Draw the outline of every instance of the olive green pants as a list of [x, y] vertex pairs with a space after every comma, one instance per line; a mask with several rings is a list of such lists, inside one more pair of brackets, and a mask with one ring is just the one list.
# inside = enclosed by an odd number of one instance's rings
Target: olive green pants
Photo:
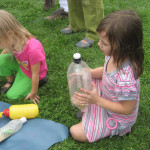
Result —
[[82, 31], [86, 30], [86, 35], [85, 37], [91, 40], [96, 41], [94, 40], [98, 39], [98, 34], [96, 33], [96, 29], [101, 20], [103, 19], [104, 15], [104, 11], [103, 0], [68, 0], [69, 16], [69, 27], [75, 32]]
[[7, 97], [10, 99], [17, 99], [21, 97], [26, 97], [29, 92], [30, 94], [31, 88], [31, 83], [32, 83], [31, 79], [24, 74], [20, 68], [18, 63], [17, 62], [15, 58], [12, 54], [3, 54], [1, 55], [0, 56], [0, 76], [10, 76], [14, 74], [16, 76], [14, 82], [12, 86], [8, 91], [7, 93]]

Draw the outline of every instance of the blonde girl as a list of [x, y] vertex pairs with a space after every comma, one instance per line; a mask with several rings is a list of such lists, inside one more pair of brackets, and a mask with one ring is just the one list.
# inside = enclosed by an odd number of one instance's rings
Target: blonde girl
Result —
[[33, 101], [34, 103], [39, 102], [39, 98], [37, 94], [39, 85], [45, 83], [47, 79], [46, 75], [47, 73], [47, 69], [45, 53], [42, 44], [32, 35], [18, 22], [14, 16], [7, 12], [3, 10], [0, 10], [0, 49], [3, 49], [0, 56], [0, 76], [4, 76], [6, 77], [6, 81], [5, 85], [1, 88], [1, 93], [6, 93], [8, 98], [11, 99], [19, 99], [17, 98], [25, 97], [25, 99], [29, 99]]

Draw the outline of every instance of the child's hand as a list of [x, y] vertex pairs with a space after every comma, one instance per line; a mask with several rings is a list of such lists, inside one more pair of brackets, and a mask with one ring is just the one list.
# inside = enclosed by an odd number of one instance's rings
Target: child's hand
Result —
[[77, 102], [82, 104], [86, 103], [93, 104], [97, 104], [97, 102], [99, 98], [98, 92], [97, 91], [96, 86], [94, 82], [92, 82], [92, 87], [93, 87], [92, 91], [89, 91], [84, 89], [80, 89], [84, 94], [79, 93], [75, 92], [75, 97], [77, 100]]
[[36, 95], [32, 95], [34, 94], [29, 93], [25, 99], [25, 100], [29, 99], [33, 101], [35, 105], [36, 104], [38, 104], [36, 102], [40, 103], [39, 98], [40, 100], [40, 97]]

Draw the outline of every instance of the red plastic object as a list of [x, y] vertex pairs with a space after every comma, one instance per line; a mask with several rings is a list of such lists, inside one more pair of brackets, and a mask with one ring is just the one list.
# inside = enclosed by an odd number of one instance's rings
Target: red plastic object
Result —
[[4, 116], [9, 117], [9, 109], [4, 109], [3, 111], [3, 115], [6, 115]]

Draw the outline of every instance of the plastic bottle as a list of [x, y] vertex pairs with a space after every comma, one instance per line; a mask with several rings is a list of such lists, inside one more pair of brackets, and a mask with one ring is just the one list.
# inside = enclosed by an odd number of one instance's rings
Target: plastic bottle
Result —
[[25, 104], [23, 105], [13, 105], [8, 108], [10, 109], [4, 109], [3, 111], [3, 115], [12, 119], [20, 119], [22, 117], [26, 117], [28, 119], [34, 118], [38, 116], [39, 112], [38, 105], [34, 104]]
[[83, 93], [80, 91], [80, 87], [81, 88], [91, 91], [89, 90], [92, 90], [92, 81], [90, 68], [88, 66], [85, 62], [81, 60], [81, 56], [80, 53], [75, 53], [73, 56], [73, 61], [68, 68], [67, 75], [69, 89], [70, 99], [73, 105], [82, 110], [89, 105], [87, 104], [80, 104], [76, 102], [76, 98], [74, 96], [74, 92]]
[[22, 118], [14, 120], [12, 120], [6, 124], [6, 125], [1, 128], [0, 129], [0, 142], [1, 142], [17, 132], [21, 129], [23, 124], [27, 121], [25, 117], [22, 117]]

